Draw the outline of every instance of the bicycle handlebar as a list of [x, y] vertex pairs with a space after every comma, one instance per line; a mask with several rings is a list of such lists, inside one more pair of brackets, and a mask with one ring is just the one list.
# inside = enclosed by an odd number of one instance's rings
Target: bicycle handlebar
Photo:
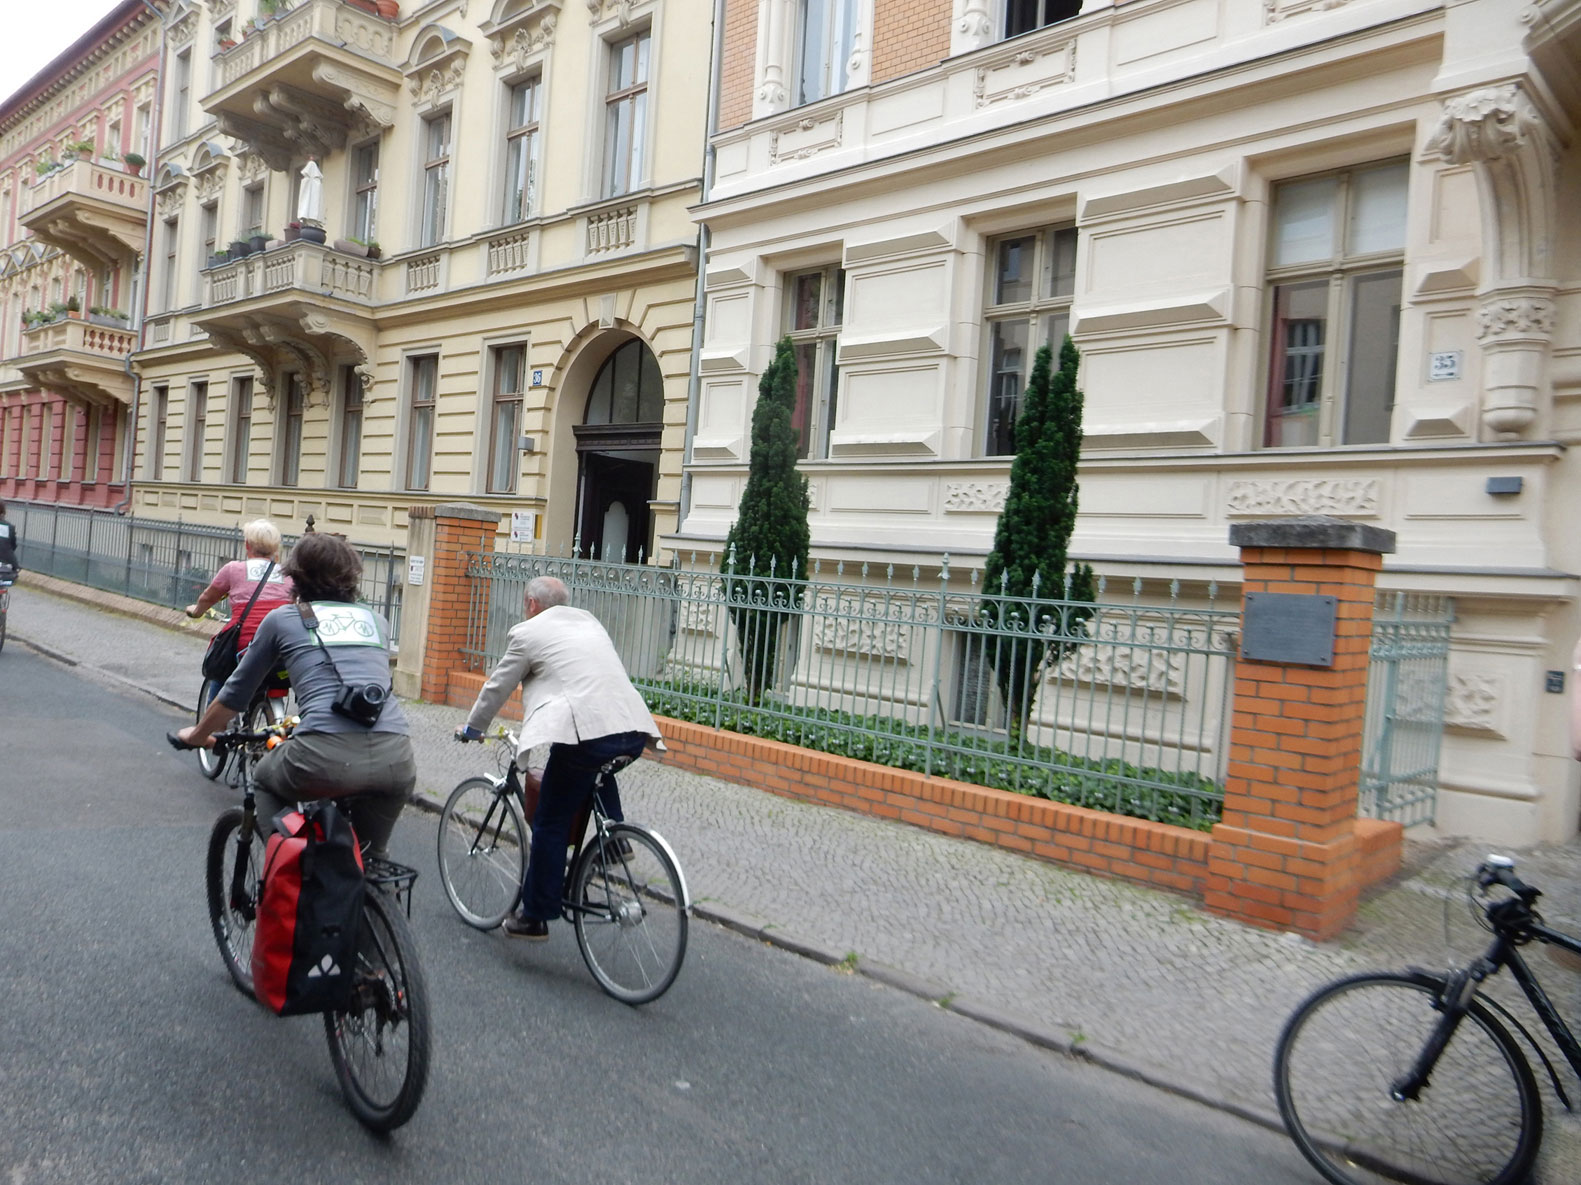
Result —
[[1541, 895], [1541, 891], [1523, 882], [1515, 873], [1513, 861], [1503, 857], [1489, 857], [1479, 867], [1476, 875], [1479, 886], [1485, 890], [1497, 884], [1506, 888], [1528, 904]]
[[[300, 721], [300, 717], [290, 717], [285, 720], [259, 731], [249, 732], [234, 729], [212, 734], [213, 748], [218, 753], [262, 743], [267, 743], [270, 739], [287, 737]], [[176, 732], [166, 732], [166, 739], [173, 748], [179, 751], [195, 750], [204, 747], [183, 741]]]

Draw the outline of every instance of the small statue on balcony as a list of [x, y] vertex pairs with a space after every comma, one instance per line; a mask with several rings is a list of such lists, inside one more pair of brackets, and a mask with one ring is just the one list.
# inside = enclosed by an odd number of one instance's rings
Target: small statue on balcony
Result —
[[320, 243], [326, 241], [323, 226], [323, 210], [322, 173], [314, 157], [310, 156], [300, 172], [300, 183], [296, 214], [302, 226], [301, 238]]

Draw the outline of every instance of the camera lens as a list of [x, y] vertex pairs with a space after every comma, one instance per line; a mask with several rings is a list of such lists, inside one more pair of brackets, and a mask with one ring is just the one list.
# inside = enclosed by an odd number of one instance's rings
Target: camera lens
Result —
[[369, 684], [363, 688], [363, 697], [370, 706], [380, 706], [384, 704], [387, 698], [386, 690], [374, 684]]

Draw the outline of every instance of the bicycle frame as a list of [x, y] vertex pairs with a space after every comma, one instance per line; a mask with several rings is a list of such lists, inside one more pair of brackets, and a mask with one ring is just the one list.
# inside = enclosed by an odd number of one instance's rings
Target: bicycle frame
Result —
[[[1512, 917], [1510, 934], [1499, 929], [1484, 955], [1469, 967], [1449, 975], [1440, 998], [1444, 1019], [1436, 1026], [1412, 1068], [1392, 1085], [1391, 1094], [1398, 1101], [1416, 1100], [1428, 1084], [1434, 1068], [1467, 1013], [1480, 985], [1508, 966], [1520, 989], [1575, 1072], [1581, 1076], [1581, 1046], [1518, 948], [1534, 939], [1581, 955], [1581, 941], [1538, 922], [1529, 907], [1519, 900], [1501, 903], [1492, 910], [1504, 910]], [[1569, 1101], [1548, 1058], [1518, 1020], [1505, 1014], [1529, 1040], [1551, 1076], [1558, 1094], [1569, 1108]]]

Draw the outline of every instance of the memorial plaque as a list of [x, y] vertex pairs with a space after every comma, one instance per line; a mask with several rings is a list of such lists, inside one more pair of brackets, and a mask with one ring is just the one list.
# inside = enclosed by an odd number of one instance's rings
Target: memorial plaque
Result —
[[1333, 666], [1337, 599], [1327, 595], [1259, 593], [1247, 593], [1245, 597], [1241, 654], [1242, 658], [1251, 661], [1317, 666]]

